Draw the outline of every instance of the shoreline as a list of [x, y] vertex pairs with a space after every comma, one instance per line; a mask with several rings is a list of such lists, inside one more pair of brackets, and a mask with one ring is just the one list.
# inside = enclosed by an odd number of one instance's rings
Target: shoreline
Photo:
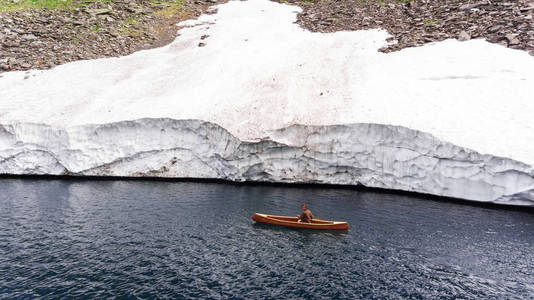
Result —
[[57, 175], [45, 174], [41, 175], [7, 174], [0, 174], [0, 180], [5, 179], [27, 179], [57, 181], [55, 180], [76, 181], [144, 181], [149, 182], [192, 183], [219, 184], [238, 186], [263, 187], [263, 186], [270, 187], [296, 188], [307, 189], [335, 189], [350, 190], [371, 193], [404, 196], [408, 196], [419, 200], [443, 202], [497, 210], [516, 211], [520, 211], [534, 214], [534, 207], [530, 206], [513, 205], [469, 200], [458, 198], [428, 194], [418, 192], [363, 186], [365, 185], [351, 185], [320, 183], [288, 183], [276, 182], [254, 181], [234, 181], [226, 179], [210, 178], [186, 178], [164, 177], [106, 176], [74, 175]]

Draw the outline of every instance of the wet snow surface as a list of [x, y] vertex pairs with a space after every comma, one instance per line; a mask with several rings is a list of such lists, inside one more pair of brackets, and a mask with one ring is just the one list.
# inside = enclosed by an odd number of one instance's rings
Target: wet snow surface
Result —
[[[177, 40], [166, 47], [136, 53], [127, 57], [84, 61], [63, 65], [49, 71], [41, 71], [6, 73], [0, 80], [0, 124], [16, 121], [35, 122], [65, 126], [93, 123], [103, 123], [147, 117], [194, 118], [217, 123], [241, 139], [253, 139], [268, 135], [268, 130], [281, 128], [292, 124], [321, 125], [365, 122], [398, 125], [430, 133], [446, 141], [484, 153], [508, 157], [534, 165], [534, 143], [527, 142], [534, 137], [534, 100], [534, 58], [525, 53], [478, 40], [463, 42], [452, 40], [387, 54], [377, 52], [386, 42], [387, 32], [376, 30], [324, 34], [308, 32], [294, 23], [299, 8], [261, 0], [230, 2], [219, 7], [218, 13], [184, 23]], [[200, 41], [207, 45], [199, 48]]]

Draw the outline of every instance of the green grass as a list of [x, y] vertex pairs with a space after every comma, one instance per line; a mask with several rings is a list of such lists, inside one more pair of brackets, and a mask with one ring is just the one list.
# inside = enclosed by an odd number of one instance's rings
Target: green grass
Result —
[[104, 28], [104, 27], [101, 26], [97, 24], [96, 24], [92, 26], [91, 25], [90, 31], [96, 33], [100, 32], [105, 29]]
[[10, 0], [0, 0], [0, 12], [5, 11], [29, 11], [43, 9], [72, 9], [80, 6], [80, 4], [73, 0], [21, 0], [17, 2]]
[[430, 26], [438, 23], [438, 20], [435, 18], [425, 18], [423, 21], [425, 26]]
[[156, 13], [162, 16], [167, 17], [179, 16], [185, 13], [185, 1], [180, 0], [170, 1], [165, 1], [153, 0], [150, 2], [156, 6], [158, 6], [162, 8]]
[[92, 2], [101, 2], [106, 3], [114, 1], [112, 0], [48, 0], [0, 0], [0, 12], [17, 11], [31, 11], [45, 9], [70, 10], [77, 8], [82, 8], [88, 5]]
[[141, 35], [143, 32], [134, 28], [133, 27], [141, 22], [141, 21], [140, 17], [136, 16], [132, 17], [129, 17], [119, 25], [119, 30], [120, 34], [124, 35], [135, 36]]
[[[76, 0], [9, 0], [0, 0], [0, 12], [19, 11], [30, 11], [46, 9], [71, 10], [77, 8], [81, 8], [94, 2], [101, 2], [106, 3], [114, 1], [112, 0], [94, 0], [92, 1]], [[166, 7], [166, 9], [175, 10], [184, 6], [184, 0], [152, 0], [150, 1], [153, 5]]]
[[150, 2], [155, 5], [163, 5], [178, 6], [182, 6], [184, 5], [184, 1], [180, 0], [151, 0]]

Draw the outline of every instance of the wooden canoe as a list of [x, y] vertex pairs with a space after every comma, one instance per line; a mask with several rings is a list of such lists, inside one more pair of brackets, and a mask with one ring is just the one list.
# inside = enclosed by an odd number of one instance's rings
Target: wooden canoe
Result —
[[327, 221], [319, 219], [312, 219], [312, 223], [302, 222], [298, 222], [298, 217], [278, 216], [256, 213], [252, 216], [252, 220], [256, 222], [269, 224], [282, 226], [296, 228], [316, 229], [329, 230], [349, 230], [349, 224], [345, 222]]

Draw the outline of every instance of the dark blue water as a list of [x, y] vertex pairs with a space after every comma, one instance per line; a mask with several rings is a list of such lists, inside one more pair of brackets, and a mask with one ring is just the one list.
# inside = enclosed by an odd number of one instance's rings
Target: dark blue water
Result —
[[[81, 181], [0, 179], [0, 298], [175, 298], [311, 298], [391, 298], [409, 298], [520, 299], [534, 298], [534, 213], [493, 209], [400, 196], [338, 189], [254, 186], [238, 186], [223, 184], [127, 181]], [[254, 211], [285, 215], [295, 215], [304, 200], [318, 218], [349, 221], [351, 229], [346, 233], [303, 231], [256, 225], [250, 220]]]

